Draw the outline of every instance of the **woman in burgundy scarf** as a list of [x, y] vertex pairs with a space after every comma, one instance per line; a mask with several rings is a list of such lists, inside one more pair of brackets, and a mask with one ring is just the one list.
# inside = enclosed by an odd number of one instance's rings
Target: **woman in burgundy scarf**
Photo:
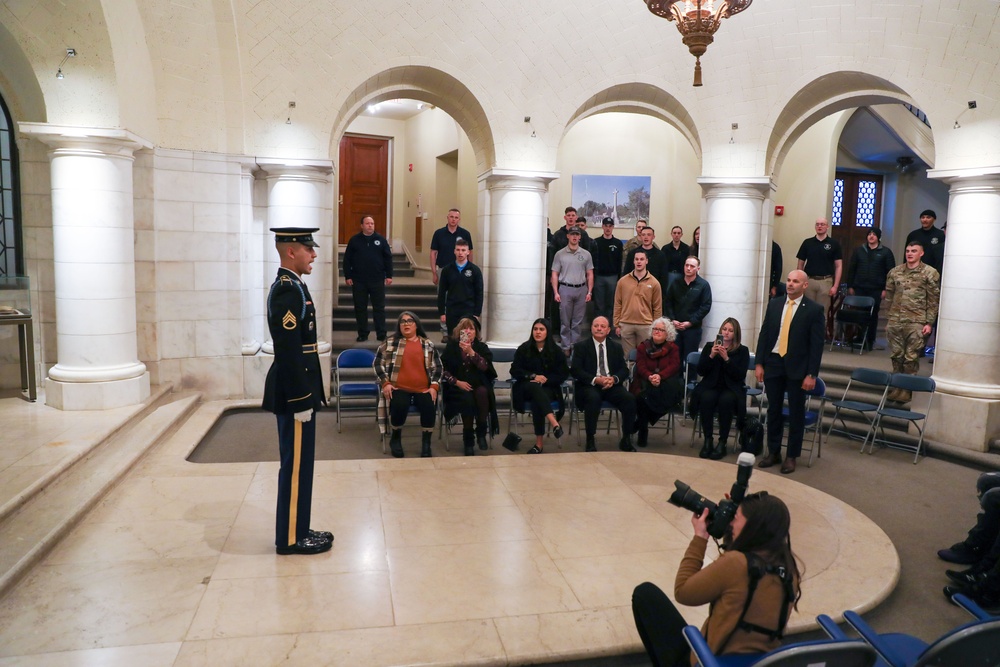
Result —
[[630, 388], [636, 398], [637, 408], [637, 447], [647, 447], [649, 425], [654, 423], [680, 403], [683, 397], [683, 381], [678, 347], [674, 342], [676, 338], [676, 331], [672, 323], [667, 318], [658, 318], [651, 324], [651, 337], [639, 344], [636, 353], [636, 363], [632, 382]]

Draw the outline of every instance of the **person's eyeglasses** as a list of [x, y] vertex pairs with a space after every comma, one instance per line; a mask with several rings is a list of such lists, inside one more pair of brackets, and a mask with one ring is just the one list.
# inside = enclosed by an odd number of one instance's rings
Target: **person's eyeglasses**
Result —
[[661, 332], [666, 333], [666, 329], [661, 327], [659, 328], [655, 327], [651, 329], [653, 330], [651, 331], [657, 332]]
[[399, 321], [401, 325], [411, 324], [415, 324], [415, 320], [407, 318], [406, 319], [402, 319]]

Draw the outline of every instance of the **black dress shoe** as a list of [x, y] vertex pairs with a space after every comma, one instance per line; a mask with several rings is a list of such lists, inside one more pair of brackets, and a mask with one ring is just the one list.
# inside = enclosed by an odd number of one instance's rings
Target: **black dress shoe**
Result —
[[332, 546], [332, 542], [324, 539], [315, 538], [310, 536], [301, 539], [291, 545], [283, 547], [276, 547], [276, 553], [280, 555], [290, 555], [294, 554], [307, 555], [318, 554], [330, 550]]
[[310, 529], [308, 537], [318, 539], [324, 539], [332, 543], [334, 540], [334, 536], [332, 532], [326, 531], [318, 531]]
[[380, 341], [385, 341], [387, 336], [386, 332], [382, 332], [377, 334], [377, 340]]
[[586, 443], [586, 448], [585, 448], [587, 452], [596, 452], [597, 450], [595, 441], [593, 436], [587, 436]]
[[622, 437], [619, 443], [619, 450], [626, 452], [634, 452], [638, 450], [632, 445], [632, 440], [630, 434]]
[[362, 342], [367, 341], [368, 337], [368, 334], [358, 334], [357, 338], [356, 336], [356, 341], [358, 342]]
[[763, 469], [768, 468], [772, 466], [781, 464], [782, 460], [780, 450], [774, 453], [766, 455], [758, 464], [758, 467]]

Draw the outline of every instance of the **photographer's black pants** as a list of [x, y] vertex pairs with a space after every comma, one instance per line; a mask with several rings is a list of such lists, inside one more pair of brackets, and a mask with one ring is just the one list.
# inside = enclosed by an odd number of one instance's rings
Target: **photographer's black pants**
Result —
[[632, 607], [638, 633], [654, 667], [688, 667], [690, 663], [690, 650], [682, 632], [687, 623], [671, 601], [658, 586], [646, 581], [635, 588], [632, 597]]

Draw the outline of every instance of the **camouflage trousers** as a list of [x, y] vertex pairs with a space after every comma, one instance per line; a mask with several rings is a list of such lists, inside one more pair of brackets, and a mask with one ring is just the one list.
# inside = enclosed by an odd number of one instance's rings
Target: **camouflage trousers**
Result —
[[922, 333], [923, 324], [898, 324], [888, 323], [886, 329], [886, 335], [894, 372], [900, 372], [912, 374], [916, 374], [919, 368], [919, 354], [925, 345], [925, 338]]

